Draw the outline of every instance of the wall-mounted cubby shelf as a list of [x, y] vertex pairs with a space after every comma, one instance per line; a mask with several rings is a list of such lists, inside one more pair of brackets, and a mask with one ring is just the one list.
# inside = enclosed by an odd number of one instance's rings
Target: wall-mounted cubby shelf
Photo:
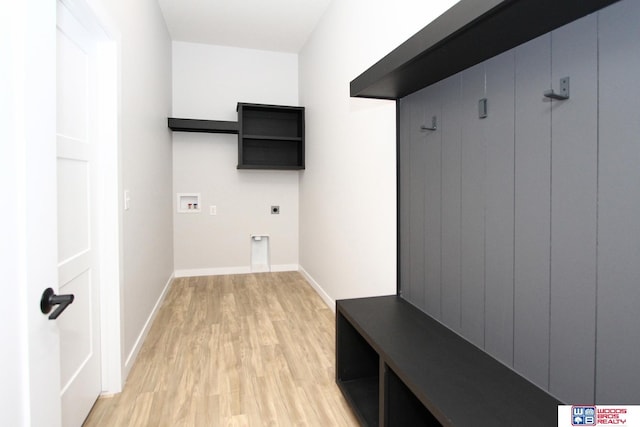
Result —
[[350, 96], [357, 97], [388, 99], [398, 99], [508, 50], [525, 42], [600, 9], [619, 0], [592, 0], [570, 1], [548, 0], [462, 0], [364, 72], [350, 83]]
[[241, 103], [237, 107], [239, 122], [238, 155], [238, 169], [283, 169], [295, 170], [304, 169], [304, 107], [294, 107]]
[[174, 131], [233, 134], [238, 134], [238, 169], [259, 169], [300, 170], [305, 168], [304, 127], [304, 107], [297, 107], [242, 103], [238, 103], [237, 107], [238, 117], [238, 122], [226, 121], [174, 118], [168, 118], [168, 127]]

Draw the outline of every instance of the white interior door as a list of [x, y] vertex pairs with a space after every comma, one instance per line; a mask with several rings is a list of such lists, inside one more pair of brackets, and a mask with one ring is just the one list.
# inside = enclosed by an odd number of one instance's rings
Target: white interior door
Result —
[[[0, 14], [0, 80], [4, 83], [0, 100], [0, 121], [4, 137], [0, 145], [0, 192], [6, 202], [0, 212], [0, 270], [3, 278], [0, 288], [8, 301], [0, 312], [0, 340], [6, 344], [0, 352], [0, 362], [4, 368], [0, 376], [0, 410], [3, 426], [38, 426], [59, 427], [61, 423], [61, 390], [60, 329], [63, 329], [63, 347], [70, 348], [80, 331], [68, 328], [72, 316], [83, 307], [79, 292], [73, 305], [56, 320], [50, 320], [40, 310], [40, 300], [44, 289], [50, 287], [59, 292], [58, 275], [70, 274], [71, 260], [61, 266], [68, 267], [67, 272], [58, 271], [57, 164], [56, 121], [57, 3], [39, 0], [23, 0], [9, 4], [8, 13]], [[103, 32], [100, 46], [100, 127], [101, 145], [100, 162], [91, 166], [100, 166], [101, 189], [103, 201], [100, 218], [103, 250], [101, 274], [107, 276], [100, 282], [111, 284], [101, 291], [102, 299], [107, 298], [107, 334], [101, 334], [108, 342], [102, 347], [109, 350], [103, 357], [108, 368], [102, 383], [110, 393], [121, 391], [121, 374], [119, 306], [119, 251], [117, 133], [117, 45]], [[71, 361], [80, 366], [91, 365], [89, 354], [96, 355], [98, 349], [95, 341], [65, 361], [64, 399], [68, 400], [73, 387], [69, 378], [81, 378], [80, 370], [73, 370]], [[83, 16], [80, 22], [89, 22], [94, 34], [98, 34], [106, 16], [96, 17], [82, 1], [62, 0]], [[117, 34], [117, 27], [110, 26], [110, 35]], [[96, 241], [91, 239], [90, 248], [95, 247]], [[69, 290], [65, 280], [62, 290]], [[90, 320], [97, 327], [96, 317]], [[73, 173], [67, 170], [66, 179]]]
[[0, 190], [5, 202], [0, 214], [0, 271], [4, 280], [0, 287], [4, 295], [12, 296], [0, 312], [0, 338], [4, 344], [0, 356], [4, 372], [0, 376], [2, 426], [47, 426], [56, 427], [60, 425], [60, 399], [59, 392], [60, 376], [59, 341], [57, 323], [48, 319], [40, 310], [40, 297], [46, 287], [56, 287], [56, 258], [55, 77], [55, 37], [56, 7], [54, 2], [43, 2], [39, 0], [24, 0], [9, 4], [0, 15], [0, 74], [3, 87], [0, 99], [0, 121], [3, 131], [3, 137], [0, 143]]
[[62, 426], [80, 426], [85, 419], [101, 390], [100, 339], [100, 317], [98, 215], [99, 202], [97, 153], [99, 148], [96, 129], [97, 117], [97, 71], [96, 66], [97, 42], [64, 5], [58, 2], [57, 49], [57, 113], [56, 128], [57, 172], [58, 294], [74, 294], [75, 300], [57, 321], [60, 332], [60, 393], [62, 404]]

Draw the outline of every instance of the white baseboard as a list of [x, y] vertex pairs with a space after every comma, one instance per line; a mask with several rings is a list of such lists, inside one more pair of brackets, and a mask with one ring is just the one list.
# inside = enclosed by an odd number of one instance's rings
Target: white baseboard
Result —
[[168, 290], [175, 276], [172, 274], [169, 278], [164, 287], [146, 322], [125, 362], [124, 371], [124, 378], [127, 378], [141, 348], [160, 307], [166, 296]]
[[[197, 269], [187, 269], [177, 270], [173, 273], [176, 278], [187, 277], [212, 276], [223, 275], [244, 274], [248, 274], [253, 272], [250, 266], [242, 266], [238, 267], [207, 268]], [[298, 271], [299, 267], [297, 264], [284, 264], [282, 265], [272, 265], [270, 272]]]
[[335, 313], [336, 307], [335, 300], [330, 297], [325, 291], [301, 265], [298, 270], [311, 285], [328, 307]]
[[221, 268], [212, 268], [190, 269], [176, 270], [173, 275], [177, 278], [188, 277], [209, 276], [222, 275], [245, 274], [251, 273], [250, 267], [225, 267]]
[[300, 268], [298, 264], [285, 264], [281, 265], [272, 265], [271, 268], [271, 272], [280, 272], [295, 271], [299, 271], [299, 267]]

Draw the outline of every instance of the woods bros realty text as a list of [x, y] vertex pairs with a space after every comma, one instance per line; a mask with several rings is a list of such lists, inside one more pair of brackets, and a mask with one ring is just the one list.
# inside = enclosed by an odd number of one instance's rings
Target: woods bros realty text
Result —
[[640, 406], [633, 405], [561, 405], [558, 408], [558, 427], [579, 426], [588, 426], [615, 425], [633, 427], [640, 427]]

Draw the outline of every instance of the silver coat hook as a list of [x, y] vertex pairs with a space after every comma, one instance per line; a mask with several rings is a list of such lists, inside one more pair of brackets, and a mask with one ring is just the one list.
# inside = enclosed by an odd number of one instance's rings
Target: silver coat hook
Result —
[[565, 77], [560, 80], [560, 93], [555, 93], [553, 89], [548, 90], [544, 92], [544, 96], [551, 99], [558, 100], [567, 100], [570, 96], [569, 85], [570, 77]]
[[431, 131], [436, 131], [437, 129], [437, 118], [438, 117], [434, 116], [432, 118], [432, 123], [431, 127], [428, 127], [424, 125], [423, 125], [419, 128], [424, 131], [428, 130]]
[[483, 119], [487, 117], [488, 117], [488, 115], [487, 98], [483, 98], [478, 101], [478, 111], [479, 119]]

